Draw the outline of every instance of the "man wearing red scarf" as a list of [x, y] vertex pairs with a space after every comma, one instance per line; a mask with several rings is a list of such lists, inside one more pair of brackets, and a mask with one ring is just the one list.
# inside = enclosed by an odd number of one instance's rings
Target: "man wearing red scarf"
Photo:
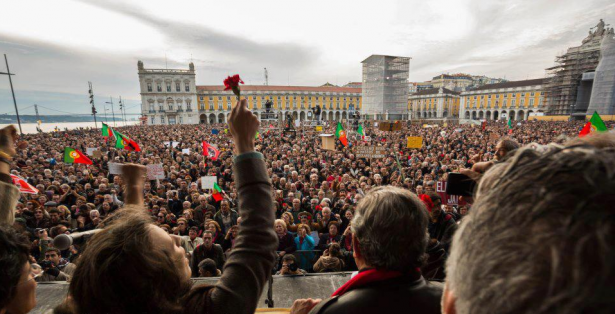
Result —
[[406, 190], [390, 186], [375, 188], [366, 195], [357, 208], [351, 224], [352, 233], [353, 255], [360, 272], [335, 291], [329, 299], [323, 301], [308, 299], [296, 300], [291, 310], [294, 314], [313, 313], [396, 313], [400, 312], [437, 314], [441, 312], [440, 301], [442, 294], [442, 286], [427, 282], [421, 275], [420, 268], [423, 263], [429, 238], [427, 233], [428, 213], [423, 202], [414, 194]]

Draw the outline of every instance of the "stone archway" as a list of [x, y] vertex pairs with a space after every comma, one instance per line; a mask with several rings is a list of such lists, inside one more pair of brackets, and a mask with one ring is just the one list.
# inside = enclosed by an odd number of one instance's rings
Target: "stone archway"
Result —
[[477, 118], [476, 111], [472, 111], [472, 120], [476, 120]]
[[511, 120], [515, 120], [515, 111], [511, 110], [510, 112], [509, 110], [509, 114], [508, 118]]
[[346, 111], [343, 111], [342, 114], [342, 119], [346, 120], [347, 119], [347, 115]]
[[498, 120], [498, 113], [499, 112], [495, 111], [493, 113], [493, 120]]
[[526, 119], [525, 114], [523, 110], [519, 110], [517, 116], [519, 120], [524, 120]]
[[295, 110], [292, 114], [293, 120], [294, 121], [298, 119], [298, 114]]
[[300, 111], [299, 119], [300, 117], [300, 121], [305, 121], [306, 119], [306, 114], [303, 110], [301, 113]]
[[216, 118], [215, 113], [214, 115], [213, 113], [209, 115], [209, 124], [213, 124], [216, 123]]
[[207, 116], [205, 114], [201, 114], [199, 117], [199, 123], [202, 124], [206, 124], [207, 122]]
[[221, 112], [218, 116], [218, 123], [224, 123], [225, 121], [225, 115], [222, 113]]
[[329, 116], [328, 120], [331, 121], [335, 120], [334, 119], [334, 114], [333, 112], [329, 112]]
[[465, 119], [470, 119], [470, 113], [471, 112], [467, 111], [465, 113]]
[[483, 119], [484, 117], [484, 112], [482, 111], [480, 111], [478, 117], [480, 118], [478, 119]]
[[487, 111], [485, 115], [485, 119], [487, 120], [491, 120], [491, 111]]

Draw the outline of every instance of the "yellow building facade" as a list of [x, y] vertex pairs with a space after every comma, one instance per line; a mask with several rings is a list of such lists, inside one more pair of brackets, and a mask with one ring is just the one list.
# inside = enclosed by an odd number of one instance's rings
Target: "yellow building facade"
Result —
[[[343, 119], [347, 119], [356, 111], [361, 111], [361, 88], [338, 87], [324, 86], [318, 87], [290, 86], [240, 85], [242, 98], [248, 100], [248, 107], [260, 118], [266, 110], [265, 103], [270, 99], [272, 103], [272, 112], [281, 113], [283, 117], [291, 114], [295, 120], [305, 121], [313, 119], [312, 108], [320, 105], [321, 111], [321, 120], [339, 121]], [[232, 91], [224, 91], [224, 86], [197, 86], [197, 98], [200, 123], [223, 123], [230, 113], [232, 105], [236, 102], [236, 98]]]
[[534, 115], [541, 115], [545, 110], [545, 96], [543, 86], [543, 79], [534, 79], [532, 80], [514, 81], [496, 84], [485, 85], [473, 90], [462, 92], [460, 96], [460, 113], [459, 117], [462, 119], [496, 120], [500, 119], [525, 120]]
[[410, 119], [455, 119], [459, 117], [460, 93], [444, 88], [433, 88], [420, 91], [409, 96], [408, 105], [408, 111]]

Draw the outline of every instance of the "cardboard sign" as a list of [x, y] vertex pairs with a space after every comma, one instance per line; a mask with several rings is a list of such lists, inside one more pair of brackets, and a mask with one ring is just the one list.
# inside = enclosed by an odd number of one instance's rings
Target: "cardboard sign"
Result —
[[401, 122], [397, 121], [393, 123], [389, 122], [381, 122], [378, 126], [379, 130], [384, 131], [400, 131], [402, 128]]
[[93, 157], [98, 159], [102, 158], [102, 152], [99, 150], [95, 150], [93, 154]]
[[315, 129], [315, 131], [320, 132], [324, 131], [323, 130], [323, 127], [321, 126], [316, 126]]
[[204, 189], [213, 189], [214, 187], [214, 183], [218, 182], [217, 181], [217, 176], [205, 176], [201, 177], [201, 188]]
[[374, 159], [383, 158], [385, 157], [386, 149], [385, 147], [381, 146], [358, 146], [357, 148], [356, 146], [356, 151], [355, 156], [358, 158], [370, 158]]
[[422, 148], [423, 144], [423, 138], [421, 137], [408, 137], [407, 140], [407, 148]]
[[490, 141], [496, 142], [500, 139], [500, 135], [497, 133], [491, 133], [489, 137]]
[[93, 156], [95, 151], [98, 149], [96, 148], [88, 148], [90, 147], [86, 148], [86, 154], [89, 156]]
[[441, 198], [443, 206], [444, 205], [453, 205], [458, 206], [467, 204], [463, 201], [459, 200], [459, 196], [455, 195], [449, 195], [445, 192], [446, 190], [447, 182], [443, 181], [437, 181], [436, 184], [436, 191], [439, 195]]
[[162, 163], [158, 164], [150, 164], [146, 166], [147, 170], [147, 176], [148, 180], [163, 179], [165, 178], [164, 168]]
[[321, 134], [320, 137], [322, 141], [322, 143], [321, 148], [327, 150], [335, 150], [335, 139], [333, 134]]
[[121, 174], [122, 172], [122, 164], [118, 163], [108, 163], [109, 173], [112, 174]]
[[187, 155], [191, 154], [190, 153], [190, 148], [185, 148], [187, 149], [182, 149], [182, 154]]

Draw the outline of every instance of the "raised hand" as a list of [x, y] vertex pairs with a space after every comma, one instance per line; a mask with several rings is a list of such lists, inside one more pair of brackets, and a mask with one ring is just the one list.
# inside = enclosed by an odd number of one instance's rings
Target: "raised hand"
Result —
[[234, 140], [235, 144], [235, 153], [238, 154], [254, 151], [254, 140], [260, 124], [257, 118], [247, 107], [247, 101], [242, 98], [232, 110], [228, 120], [229, 129]]

